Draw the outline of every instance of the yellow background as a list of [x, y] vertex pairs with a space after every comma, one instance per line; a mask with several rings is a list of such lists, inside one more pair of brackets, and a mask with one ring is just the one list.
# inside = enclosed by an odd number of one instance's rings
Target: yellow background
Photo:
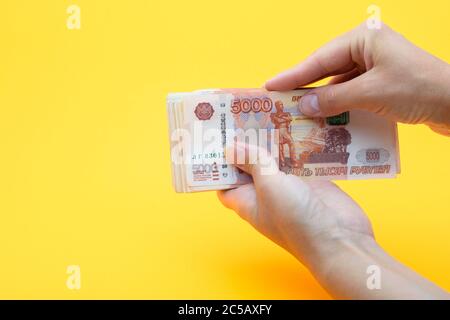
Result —
[[[369, 1], [247, 1], [239, 0], [217, 1], [152, 0], [146, 1], [55, 0], [29, 1], [3, 0], [0, 7], [0, 298], [330, 298], [301, 264], [218, 203], [215, 193], [175, 194], [171, 184], [165, 99], [168, 92], [218, 87], [253, 87], [262, 85], [272, 75], [295, 64], [322, 44], [366, 19]], [[392, 255], [444, 288], [450, 290], [450, 208], [449, 204], [450, 164], [449, 139], [432, 133], [427, 127], [400, 125], [402, 173], [399, 179], [343, 182], [339, 184], [361, 204], [372, 220], [378, 240]], [[450, 1], [379, 1], [375, 3], [381, 8], [383, 20], [415, 43], [446, 61], [450, 61]], [[66, 287], [67, 265], [79, 265], [81, 269], [81, 290], [70, 290]], [[81, 9], [81, 30], [68, 30], [66, 7], [76, 3]]]

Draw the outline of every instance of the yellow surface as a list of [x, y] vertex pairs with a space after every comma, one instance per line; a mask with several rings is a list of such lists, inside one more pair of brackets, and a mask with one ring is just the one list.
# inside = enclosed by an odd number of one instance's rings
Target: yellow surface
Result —
[[[366, 19], [369, 1], [241, 1], [182, 1], [150, 0], [146, 1], [54, 0], [30, 1], [2, 0], [0, 7], [0, 298], [329, 298], [303, 266], [219, 204], [214, 193], [174, 194], [171, 185], [165, 99], [168, 92], [217, 87], [253, 87], [262, 85], [267, 78], [301, 60], [323, 43]], [[432, 133], [427, 127], [401, 125], [400, 132], [402, 175], [396, 180], [359, 181], [338, 183], [362, 205], [372, 219], [378, 240], [394, 256], [444, 288], [450, 291], [450, 210], [449, 206], [450, 162], [449, 139]], [[450, 61], [450, 1], [383, 1], [375, 3], [381, 8], [382, 19], [413, 41], [446, 61]], [[81, 30], [68, 30], [66, 8], [72, 4], [81, 7]], [[81, 290], [68, 290], [66, 269], [70, 264], [81, 267]]]

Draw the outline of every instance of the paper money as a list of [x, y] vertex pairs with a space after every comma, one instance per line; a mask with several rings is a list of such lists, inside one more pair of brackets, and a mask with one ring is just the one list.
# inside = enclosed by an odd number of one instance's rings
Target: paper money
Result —
[[289, 174], [297, 175], [304, 179], [325, 179], [329, 180], [350, 179], [393, 178], [400, 172], [397, 128], [396, 124], [376, 115], [361, 110], [357, 110], [326, 118], [313, 118], [303, 115], [298, 108], [301, 98], [309, 89], [302, 89], [284, 92], [268, 91], [261, 89], [213, 89], [184, 93], [172, 93], [168, 95], [167, 104], [171, 153], [173, 186], [177, 192], [190, 192], [233, 188], [251, 181], [249, 176], [225, 160], [225, 147], [236, 141], [260, 146], [269, 152], [279, 165], [279, 169]]

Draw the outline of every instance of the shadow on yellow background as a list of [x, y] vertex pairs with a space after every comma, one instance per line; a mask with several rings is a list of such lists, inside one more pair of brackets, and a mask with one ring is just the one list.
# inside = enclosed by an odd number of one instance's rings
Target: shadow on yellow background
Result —
[[[175, 194], [171, 186], [170, 165], [165, 99], [168, 92], [217, 87], [257, 87], [274, 74], [295, 64], [325, 42], [357, 25], [368, 17], [366, 9], [372, 2], [347, 0], [339, 1], [106, 1], [73, 0], [19, 1], [6, 0], [0, 6], [0, 298], [227, 298], [296, 299], [329, 298], [303, 266], [218, 203], [215, 193]], [[378, 241], [393, 255], [445, 289], [450, 290], [450, 208], [449, 203], [450, 155], [448, 138], [436, 135], [425, 127], [400, 125], [402, 173], [398, 179], [339, 182], [340, 186], [355, 198], [371, 217]], [[415, 43], [448, 62], [450, 58], [450, 1], [376, 1], [381, 10], [382, 19]], [[75, 3], [81, 10], [81, 30], [67, 29], [67, 7]], [[68, 265], [80, 266], [80, 290], [67, 287]]]

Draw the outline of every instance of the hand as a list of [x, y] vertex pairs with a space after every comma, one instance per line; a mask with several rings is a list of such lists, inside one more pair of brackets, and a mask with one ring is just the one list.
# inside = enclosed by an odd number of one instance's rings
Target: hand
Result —
[[[252, 164], [236, 164], [233, 148], [228, 148], [226, 152], [228, 161], [234, 164], [252, 176], [254, 183], [244, 185], [232, 190], [218, 192], [219, 199], [227, 207], [235, 211], [245, 220], [267, 237], [291, 253], [310, 268], [315, 268], [319, 259], [328, 254], [338, 241], [351, 241], [363, 238], [374, 240], [371, 224], [362, 210], [354, 201], [337, 186], [329, 181], [316, 181], [306, 182], [295, 176], [279, 171], [278, 166], [272, 158], [265, 152], [260, 153], [259, 162]], [[256, 154], [260, 151], [255, 146], [236, 144], [236, 153], [243, 155], [249, 152]], [[271, 167], [271, 173], [265, 173], [263, 169]]]
[[[374, 240], [371, 224], [362, 210], [352, 199], [331, 182], [325, 181], [306, 182], [295, 176], [286, 174], [278, 170], [278, 166], [266, 151], [253, 146], [236, 144], [237, 158], [241, 159], [250, 154], [257, 155], [255, 163], [249, 163], [249, 157], [242, 163], [235, 162], [235, 151], [233, 147], [226, 149], [227, 161], [237, 166], [252, 176], [253, 182], [231, 190], [218, 192], [219, 199], [227, 207], [235, 211], [261, 233], [291, 253], [306, 266], [329, 293], [338, 298], [351, 298], [368, 299], [373, 298], [400, 299], [450, 298], [447, 294], [433, 284], [394, 260], [381, 249]], [[367, 286], [367, 268], [373, 265], [378, 266], [383, 277], [383, 286], [381, 290], [370, 291]]]
[[303, 113], [314, 116], [329, 116], [353, 109], [364, 109], [387, 117], [395, 121], [414, 124], [423, 122], [439, 133], [450, 135], [450, 66], [446, 63], [420, 49], [385, 25], [378, 29], [368, 29], [365, 23], [355, 29], [337, 38], [316, 51], [304, 61], [295, 67], [278, 75], [266, 83], [266, 89], [283, 91], [297, 88], [330, 76], [334, 76], [328, 85], [314, 89], [300, 100], [300, 108]]

